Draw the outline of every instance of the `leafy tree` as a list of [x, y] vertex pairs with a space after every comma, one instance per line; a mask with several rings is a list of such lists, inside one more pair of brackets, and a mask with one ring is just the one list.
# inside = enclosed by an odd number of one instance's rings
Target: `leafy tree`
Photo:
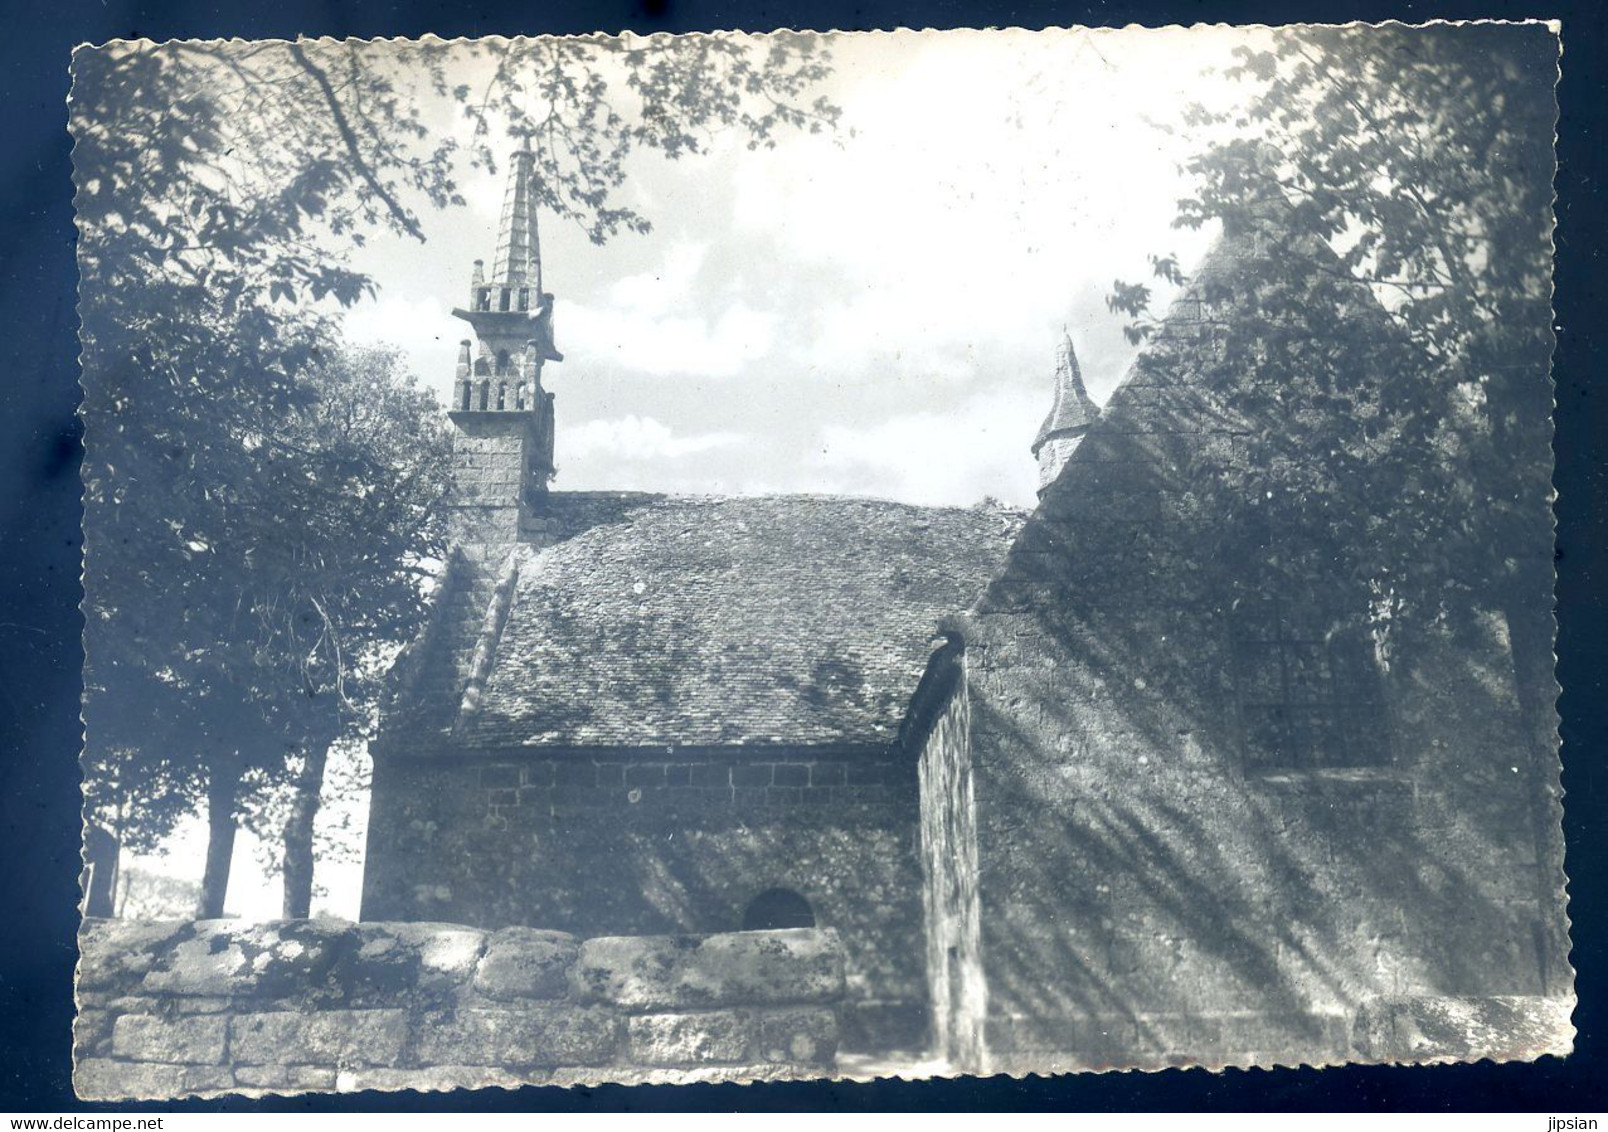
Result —
[[[1551, 28], [1534, 25], [1296, 27], [1275, 32], [1268, 48], [1240, 48], [1228, 76], [1246, 87], [1242, 108], [1222, 113], [1191, 107], [1184, 120], [1206, 143], [1188, 165], [1196, 190], [1180, 203], [1176, 224], [1267, 233], [1251, 294], [1234, 297], [1262, 321], [1261, 354], [1238, 364], [1268, 367], [1270, 398], [1324, 372], [1321, 364], [1292, 369], [1279, 341], [1319, 340], [1348, 321], [1382, 346], [1380, 371], [1314, 392], [1306, 401], [1355, 426], [1351, 435], [1321, 434], [1293, 413], [1285, 436], [1253, 439], [1253, 464], [1291, 489], [1272, 505], [1330, 518], [1396, 647], [1411, 648], [1414, 633], [1430, 625], [1453, 626], [1481, 610], [1497, 610], [1506, 621], [1520, 711], [1533, 738], [1537, 844], [1543, 863], [1563, 860], [1558, 837], [1552, 668], [1551, 355], [1552, 186], [1558, 40]], [[1143, 338], [1154, 326], [1149, 285], [1117, 282], [1107, 305], [1136, 318], [1129, 334]], [[1314, 298], [1313, 275], [1366, 286], [1378, 301], [1373, 315]], [[1186, 283], [1173, 257], [1152, 258], [1154, 275], [1174, 285]], [[1562, 879], [1548, 863], [1540, 872], [1540, 899], [1554, 901]]]
[[180, 918], [192, 911], [197, 902], [199, 885], [193, 881], [188, 881], [132, 866], [120, 871], [114, 914], [120, 918], [143, 919], [169, 919]]
[[[1211, 141], [1187, 164], [1197, 190], [1180, 203], [1176, 224], [1192, 227], [1219, 221], [1225, 230], [1278, 229], [1277, 251], [1258, 264], [1255, 303], [1267, 324], [1305, 335], [1355, 313], [1318, 303], [1295, 281], [1316, 271], [1370, 286], [1389, 318], [1378, 332], [1393, 336], [1402, 350], [1392, 371], [1336, 393], [1359, 425], [1358, 436], [1335, 457], [1359, 463], [1342, 481], [1388, 477], [1399, 521], [1390, 539], [1368, 539], [1378, 553], [1364, 568], [1394, 589], [1396, 603], [1429, 620], [1446, 614], [1477, 591], [1532, 628], [1550, 604], [1550, 349], [1551, 183], [1557, 40], [1546, 27], [1306, 27], [1278, 31], [1267, 49], [1240, 48], [1228, 76], [1248, 86], [1243, 108], [1219, 113], [1190, 107], [1185, 124]], [[1118, 282], [1107, 304], [1137, 318], [1129, 333], [1142, 337], [1152, 326], [1149, 286]], [[1154, 274], [1175, 284], [1186, 282], [1172, 257], [1153, 257]], [[1540, 674], [1533, 657], [1527, 674], [1533, 691]]]
[[262, 442], [268, 453], [253, 488], [275, 504], [271, 529], [254, 536], [251, 568], [273, 580], [258, 604], [260, 649], [274, 651], [288, 667], [286, 682], [299, 681], [303, 693], [292, 698], [282, 724], [285, 748], [294, 754], [285, 811], [277, 825], [282, 836], [286, 916], [308, 916], [314, 867], [313, 835], [329, 745], [344, 736], [369, 732], [390, 647], [413, 636], [421, 620], [429, 560], [444, 553], [439, 503], [446, 485], [451, 446], [435, 398], [402, 374], [400, 355], [388, 350], [362, 349], [340, 352], [312, 369], [318, 399]]
[[[86, 770], [92, 777], [116, 751], [137, 750], [151, 777], [207, 809], [210, 837], [199, 914], [221, 914], [236, 823], [253, 790], [281, 782], [290, 766], [311, 791], [323, 749], [354, 719], [380, 640], [404, 633], [417, 608], [416, 566], [432, 545], [422, 497], [395, 506], [397, 453], [422, 405], [399, 402], [343, 439], [333, 409], [363, 366], [337, 352], [338, 312], [376, 289], [340, 252], [378, 229], [424, 239], [418, 209], [462, 204], [456, 181], [465, 166], [492, 168], [508, 137], [529, 137], [537, 152], [539, 203], [601, 240], [649, 225], [614, 197], [636, 149], [676, 158], [702, 151], [716, 130], [730, 128], [763, 146], [781, 129], [830, 127], [836, 109], [801, 99], [828, 67], [810, 38], [782, 34], [759, 41], [690, 37], [500, 40], [469, 44], [334, 41], [121, 43], [75, 53], [72, 103], [86, 423]], [[286, 857], [287, 908], [304, 912], [310, 880], [304, 833]], [[465, 145], [426, 126], [430, 103], [457, 106], [467, 124]], [[475, 91], [454, 78], [475, 63], [486, 81]], [[153, 794], [130, 814], [156, 814]], [[307, 831], [313, 816], [303, 811], [289, 824]]]

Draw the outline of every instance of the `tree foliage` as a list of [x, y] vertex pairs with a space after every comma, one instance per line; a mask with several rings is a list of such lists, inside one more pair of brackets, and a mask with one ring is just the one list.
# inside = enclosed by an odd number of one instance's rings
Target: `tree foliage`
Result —
[[[1188, 165], [1197, 189], [1179, 204], [1178, 226], [1220, 223], [1225, 232], [1277, 227], [1276, 249], [1252, 272], [1255, 294], [1237, 297], [1261, 314], [1271, 355], [1246, 361], [1293, 376], [1289, 358], [1277, 357], [1279, 339], [1351, 331], [1392, 341], [1389, 369], [1347, 386], [1317, 390], [1324, 419], [1351, 421], [1353, 436], [1290, 433], [1296, 454], [1327, 454], [1327, 482], [1290, 493], [1297, 506], [1355, 514], [1375, 530], [1345, 545], [1373, 549], [1358, 567], [1388, 594], [1397, 612], [1428, 619], [1448, 617], [1473, 596], [1534, 619], [1550, 607], [1550, 353], [1551, 183], [1557, 39], [1544, 25], [1409, 28], [1393, 26], [1281, 29], [1266, 48], [1240, 48], [1227, 76], [1246, 88], [1242, 107], [1227, 112], [1189, 108], [1184, 127], [1207, 140]], [[1309, 279], [1316, 273], [1367, 286], [1385, 317], [1374, 320], [1334, 301], [1315, 302]], [[1142, 338], [1154, 327], [1148, 284], [1117, 283], [1107, 305], [1136, 319], [1129, 331]], [[1172, 258], [1151, 257], [1156, 277], [1183, 283]]]
[[[472, 44], [337, 41], [121, 43], [76, 52], [72, 98], [85, 422], [86, 766], [91, 809], [125, 813], [146, 840], [163, 835], [187, 806], [205, 805], [212, 831], [202, 911], [220, 913], [235, 825], [257, 795], [291, 778], [315, 798], [325, 746], [370, 720], [378, 657], [410, 634], [421, 609], [420, 565], [440, 550], [435, 510], [444, 468], [433, 406], [398, 374], [394, 356], [349, 354], [339, 347], [339, 313], [377, 288], [343, 254], [378, 230], [423, 239], [422, 210], [463, 204], [458, 181], [467, 169], [491, 169], [512, 138], [528, 138], [538, 153], [539, 203], [601, 240], [649, 222], [616, 199], [638, 149], [674, 158], [703, 151], [716, 129], [733, 128], [755, 145], [769, 145], [779, 129], [828, 127], [837, 111], [801, 100], [827, 67], [807, 37], [781, 35], [758, 41], [706, 37], [488, 41]], [[311, 837], [311, 811], [289, 825]], [[456, 113], [464, 129], [436, 127]]]

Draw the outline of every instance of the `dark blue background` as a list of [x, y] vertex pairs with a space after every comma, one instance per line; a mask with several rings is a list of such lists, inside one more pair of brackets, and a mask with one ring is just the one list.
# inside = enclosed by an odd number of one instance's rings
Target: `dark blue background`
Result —
[[1561, 709], [1579, 1035], [1576, 1055], [1530, 1065], [1163, 1073], [905, 1083], [555, 1089], [208, 1102], [123, 1108], [312, 1110], [1105, 1109], [1109, 1110], [1346, 1109], [1601, 1111], [1608, 1107], [1603, 1049], [1603, 859], [1608, 850], [1604, 818], [1604, 594], [1605, 475], [1600, 450], [1608, 429], [1608, 391], [1590, 387], [1604, 342], [1603, 183], [1604, 36], [1596, 0], [1576, 4], [1267, 2], [895, 3], [884, 0], [800, 0], [793, 4], [675, 0], [468, 0], [274, 0], [270, 3], [8, 1], [0, 9], [0, 385], [5, 398], [0, 445], [0, 971], [0, 1111], [91, 1109], [71, 1096], [69, 1052], [78, 842], [79, 496], [73, 241], [65, 102], [70, 47], [119, 37], [454, 36], [526, 32], [661, 31], [1072, 25], [1561, 17], [1565, 23], [1559, 175], [1557, 417]]

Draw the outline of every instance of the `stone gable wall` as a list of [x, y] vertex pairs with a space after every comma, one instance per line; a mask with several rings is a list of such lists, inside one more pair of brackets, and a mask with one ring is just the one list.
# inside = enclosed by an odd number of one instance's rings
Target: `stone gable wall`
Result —
[[[1178, 304], [1024, 529], [1001, 576], [957, 627], [965, 640], [987, 1006], [987, 1068], [1002, 1071], [1209, 1064], [1324, 1064], [1356, 1057], [1421, 1059], [1456, 1048], [1411, 1036], [1451, 1030], [1506, 1003], [1525, 1003], [1537, 1026], [1470, 1026], [1466, 1057], [1522, 1058], [1569, 1048], [1566, 956], [1543, 929], [1564, 922], [1555, 862], [1542, 855], [1537, 827], [1556, 820], [1554, 751], [1525, 735], [1504, 620], [1460, 596], [1456, 619], [1423, 629], [1378, 672], [1380, 696], [1335, 710], [1367, 765], [1257, 767], [1234, 647], [1237, 603], [1276, 599], [1315, 620], [1334, 606], [1363, 623], [1369, 608], [1334, 529], [1357, 517], [1387, 519], [1398, 501], [1364, 494], [1316, 496], [1301, 485], [1340, 466], [1329, 450], [1354, 443], [1358, 418], [1331, 407], [1305, 371], [1256, 378], [1277, 383], [1273, 398], [1222, 358], [1235, 318], [1188, 298]], [[1365, 318], [1307, 350], [1364, 384], [1389, 369]], [[1252, 455], [1258, 442], [1284, 436], [1296, 420], [1332, 442], [1276, 463]], [[1246, 249], [1229, 242], [1210, 263], [1230, 275]]]
[[835, 932], [808, 929], [695, 936], [577, 938], [564, 933], [517, 927], [491, 932], [451, 924], [300, 922], [264, 923], [88, 921], [80, 937], [74, 1083], [83, 1100], [219, 1095], [232, 1092], [354, 1091], [585, 1083], [809, 1078], [830, 1075], [838, 1044], [838, 1010], [844, 991], [842, 953]]

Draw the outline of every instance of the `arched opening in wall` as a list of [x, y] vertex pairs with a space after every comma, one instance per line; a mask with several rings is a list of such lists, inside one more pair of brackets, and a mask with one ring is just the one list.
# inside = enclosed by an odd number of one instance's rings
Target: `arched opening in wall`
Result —
[[742, 931], [758, 931], [816, 927], [816, 919], [812, 907], [804, 897], [792, 889], [774, 888], [762, 892], [751, 901], [744, 912], [741, 924]]

